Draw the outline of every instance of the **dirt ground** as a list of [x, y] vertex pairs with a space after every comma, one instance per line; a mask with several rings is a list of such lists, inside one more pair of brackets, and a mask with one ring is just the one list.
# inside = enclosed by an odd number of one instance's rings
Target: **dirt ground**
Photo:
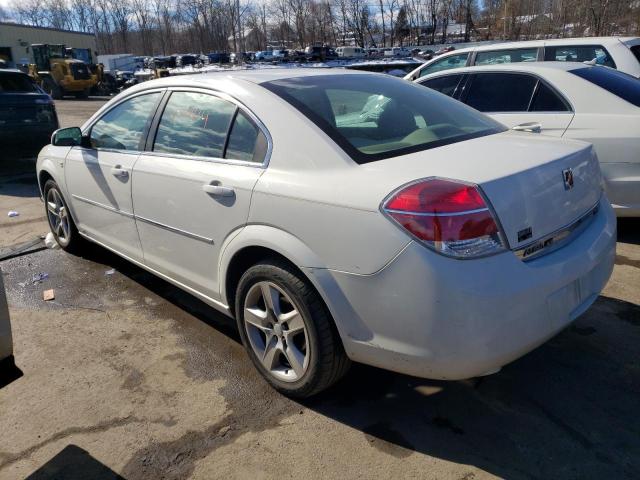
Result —
[[[618, 256], [612, 279], [593, 307], [572, 326], [541, 347], [492, 376], [461, 382], [441, 382], [408, 377], [357, 365], [341, 383], [319, 397], [305, 402], [291, 401], [274, 392], [258, 377], [240, 344], [233, 322], [180, 290], [95, 246], [80, 257], [36, 246], [30, 252], [0, 261], [12, 316], [17, 371], [0, 383], [0, 479], [193, 479], [426, 478], [466, 480], [499, 477], [512, 479], [555, 478], [572, 479], [637, 478], [640, 462], [640, 221], [619, 222]], [[0, 255], [47, 232], [33, 172], [34, 160], [3, 159], [0, 175]], [[62, 125], [79, 124], [103, 103], [99, 100], [83, 101], [57, 101]], [[43, 302], [43, 290], [55, 288], [55, 301]], [[49, 278], [34, 285], [33, 274], [48, 272]], [[17, 210], [21, 216], [8, 218], [8, 210]]]

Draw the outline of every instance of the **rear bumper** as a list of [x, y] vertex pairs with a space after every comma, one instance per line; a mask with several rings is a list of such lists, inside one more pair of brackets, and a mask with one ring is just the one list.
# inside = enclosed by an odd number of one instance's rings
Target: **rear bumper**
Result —
[[37, 151], [45, 145], [50, 143], [52, 133], [57, 129], [57, 125], [33, 125], [26, 124], [20, 125], [3, 126], [0, 130], [0, 147], [18, 147]]
[[[522, 262], [511, 252], [481, 259], [464, 261], [445, 258], [413, 242], [391, 263], [378, 273], [366, 276], [337, 272], [330, 272], [347, 302], [333, 302], [334, 292], [324, 295], [337, 322], [347, 353], [353, 360], [406, 374], [439, 379], [463, 379], [490, 373], [534, 349], [571, 323], [593, 303], [611, 275], [615, 257], [616, 223], [612, 208], [604, 195], [599, 210], [585, 230], [570, 243], [555, 251], [528, 262]], [[356, 321], [344, 315], [357, 315]]]
[[70, 76], [65, 76], [65, 79], [60, 82], [60, 86], [67, 92], [82, 92], [92, 87], [96, 84], [93, 79], [83, 79], [77, 80]]

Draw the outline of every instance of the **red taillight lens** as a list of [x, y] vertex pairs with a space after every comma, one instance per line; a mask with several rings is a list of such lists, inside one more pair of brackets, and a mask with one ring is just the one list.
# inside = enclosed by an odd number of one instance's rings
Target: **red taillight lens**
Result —
[[397, 192], [383, 204], [383, 211], [396, 222], [432, 249], [445, 255], [461, 258], [469, 258], [494, 254], [504, 249], [497, 224], [477, 186], [450, 180], [438, 179], [428, 179], [410, 185]]

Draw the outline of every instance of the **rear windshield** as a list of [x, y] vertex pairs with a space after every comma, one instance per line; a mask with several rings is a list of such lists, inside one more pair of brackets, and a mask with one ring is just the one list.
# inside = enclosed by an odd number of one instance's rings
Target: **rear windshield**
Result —
[[636, 106], [640, 106], [640, 81], [634, 77], [625, 73], [607, 68], [597, 67], [588, 67], [570, 70], [571, 73], [584, 79], [604, 89], [630, 103]]
[[0, 75], [0, 93], [5, 92], [36, 92], [38, 91], [33, 81], [26, 75], [19, 73], [2, 72]]
[[317, 125], [358, 163], [363, 163], [402, 155], [503, 131], [506, 127], [462, 104], [443, 95], [402, 80], [380, 75], [368, 75], [334, 74], [283, 79], [260, 84], [278, 95], [291, 104]]

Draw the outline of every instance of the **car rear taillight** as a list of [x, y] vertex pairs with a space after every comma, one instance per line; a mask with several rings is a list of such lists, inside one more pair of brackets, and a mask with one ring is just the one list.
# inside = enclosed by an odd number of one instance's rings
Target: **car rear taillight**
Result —
[[437, 178], [430, 178], [410, 184], [391, 194], [382, 204], [382, 211], [395, 222], [428, 247], [443, 255], [459, 258], [470, 258], [493, 255], [506, 249], [497, 222], [477, 186], [457, 181]]

